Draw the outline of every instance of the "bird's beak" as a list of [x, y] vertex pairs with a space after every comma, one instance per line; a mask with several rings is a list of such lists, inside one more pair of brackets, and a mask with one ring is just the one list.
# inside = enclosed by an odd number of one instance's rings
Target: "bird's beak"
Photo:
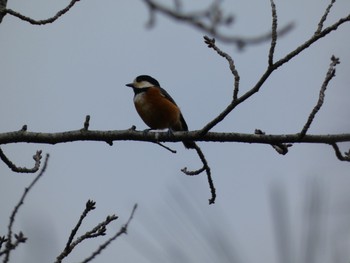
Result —
[[134, 88], [134, 84], [133, 83], [129, 83], [125, 85], [132, 88]]

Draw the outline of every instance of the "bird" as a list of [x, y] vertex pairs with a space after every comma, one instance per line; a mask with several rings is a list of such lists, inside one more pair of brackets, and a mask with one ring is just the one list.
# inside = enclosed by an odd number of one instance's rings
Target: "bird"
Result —
[[[134, 96], [133, 101], [137, 112], [146, 125], [151, 128], [146, 131], [153, 130], [168, 129], [169, 132], [176, 131], [188, 131], [188, 126], [182, 114], [180, 109], [174, 100], [165, 89], [162, 88], [156, 79], [148, 75], [140, 75], [135, 78], [133, 82], [125, 85], [131, 87], [134, 92]], [[182, 141], [186, 149], [196, 149], [196, 144], [192, 141]]]

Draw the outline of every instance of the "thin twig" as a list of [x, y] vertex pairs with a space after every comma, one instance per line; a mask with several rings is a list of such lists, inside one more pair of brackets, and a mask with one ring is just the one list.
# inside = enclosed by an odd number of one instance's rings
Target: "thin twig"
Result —
[[133, 217], [137, 207], [137, 204], [135, 204], [128, 220], [127, 221], [116, 234], [109, 239], [107, 241], [100, 245], [98, 249], [92, 253], [89, 257], [82, 261], [82, 263], [86, 263], [91, 261], [92, 260], [106, 248], [112, 242], [116, 239], [123, 234], [127, 234], [127, 230], [130, 223]]
[[24, 203], [24, 201], [27, 195], [40, 178], [43, 176], [46, 170], [48, 162], [49, 157], [48, 153], [45, 158], [43, 166], [42, 166], [41, 170], [31, 183], [30, 183], [28, 187], [26, 187], [19, 201], [12, 212], [9, 222], [8, 229], [6, 245], [6, 249], [4, 258], [3, 263], [7, 263], [9, 260], [11, 251], [16, 248], [19, 243], [21, 243], [25, 242], [26, 238], [24, 236], [21, 232], [17, 235], [15, 235], [16, 241], [17, 239], [16, 243], [12, 243], [12, 239], [13, 227], [15, 220], [17, 214], [20, 208]]
[[78, 222], [74, 229], [72, 230], [67, 242], [65, 249], [65, 250], [69, 250], [70, 247], [72, 242], [73, 242], [74, 237], [76, 234], [82, 223], [82, 222], [89, 212], [95, 209], [96, 208], [95, 205], [96, 204], [94, 201], [90, 200], [88, 200], [86, 204], [86, 206], [83, 212], [80, 217]]
[[270, 67], [273, 65], [273, 60], [276, 45], [277, 41], [277, 15], [276, 6], [273, 0], [270, 0], [271, 4], [272, 16], [272, 27], [271, 38], [271, 42], [268, 59], [268, 63]]
[[2, 255], [1, 250], [2, 246], [7, 240], [6, 236], [0, 236], [0, 257]]
[[35, 20], [29, 17], [23, 15], [11, 9], [7, 9], [5, 10], [6, 14], [9, 14], [14, 16], [22, 20], [34, 25], [43, 25], [47, 24], [52, 23], [55, 21], [70, 10], [76, 3], [80, 1], [81, 0], [71, 0], [67, 7], [64, 8], [58, 12], [52, 17], [47, 19], [41, 20]]
[[[10, 251], [14, 250], [19, 244], [24, 243], [25, 243], [27, 239], [21, 231], [17, 234], [14, 234], [15, 241], [7, 247], [6, 248], [6, 249], [0, 252], [0, 257], [5, 254], [10, 253]], [[3, 242], [7, 241], [7, 238], [5, 237], [3, 237], [1, 238]], [[7, 262], [5, 257], [3, 262]]]
[[350, 149], [349, 151], [344, 153], [344, 156], [341, 152], [337, 144], [335, 143], [333, 143], [331, 144], [335, 152], [336, 157], [341, 161], [346, 161], [350, 162]]
[[331, 59], [331, 63], [327, 72], [326, 77], [322, 85], [319, 93], [319, 97], [317, 103], [314, 107], [308, 118], [308, 119], [300, 133], [300, 138], [304, 137], [311, 125], [317, 113], [321, 108], [323, 104], [324, 100], [325, 94], [326, 89], [330, 81], [335, 75], [336, 69], [335, 70], [336, 65], [340, 63], [338, 58], [332, 55]]
[[106, 226], [110, 223], [118, 218], [117, 216], [113, 215], [107, 216], [107, 217], [104, 221], [100, 223], [91, 230], [87, 232], [79, 237], [74, 241], [73, 242], [74, 236], [75, 236], [83, 221], [89, 212], [95, 209], [95, 202], [90, 200], [88, 200], [87, 204], [86, 202], [86, 207], [81, 216], [77, 224], [71, 232], [65, 248], [59, 256], [57, 256], [55, 263], [59, 263], [73, 251], [76, 246], [85, 240], [90, 238], [94, 238], [100, 236], [104, 236], [106, 231]]
[[177, 151], [172, 149], [169, 147], [159, 142], [154, 142], [154, 143], [159, 145], [160, 146], [164, 148], [172, 153], [175, 153], [173, 154], [177, 153]]
[[35, 155], [33, 155], [33, 160], [34, 158], [35, 163], [33, 168], [19, 167], [14, 164], [5, 154], [1, 148], [0, 149], [0, 158], [13, 172], [20, 173], [34, 173], [38, 171], [40, 167], [41, 161], [42, 156], [41, 155], [42, 151], [40, 150], [37, 151]]
[[205, 157], [200, 147], [196, 144], [195, 143], [194, 147], [199, 157], [203, 164], [203, 167], [197, 170], [191, 171], [188, 170], [187, 167], [183, 168], [181, 171], [187, 175], [192, 176], [197, 175], [203, 172], [204, 171], [206, 171], [207, 178], [209, 186], [211, 193], [211, 197], [209, 200], [209, 204], [213, 204], [215, 203], [216, 195], [216, 191], [211, 175], [211, 170]]
[[324, 14], [321, 18], [320, 22], [318, 23], [318, 27], [316, 31], [315, 30], [315, 35], [319, 34], [323, 28], [324, 22], [325, 22], [330, 11], [336, 1], [337, 0], [331, 0], [331, 2], [326, 9]]
[[113, 221], [117, 220], [118, 218], [119, 217], [113, 214], [114, 215], [111, 215], [107, 216], [105, 220], [96, 226], [91, 230], [79, 237], [73, 242], [70, 245], [73, 251], [73, 248], [86, 239], [93, 238], [106, 235], [106, 226]]
[[[271, 40], [271, 33], [269, 32], [255, 37], [251, 37], [233, 36], [220, 33], [217, 29], [218, 25], [226, 26], [231, 25], [234, 20], [234, 16], [232, 15], [223, 16], [221, 9], [218, 9], [218, 5], [219, 1], [217, 1], [212, 4], [207, 8], [200, 12], [186, 14], [182, 12], [175, 7], [174, 9], [166, 7], [152, 0], [144, 0], [144, 3], [149, 7], [150, 15], [149, 21], [147, 25], [155, 25], [155, 12], [158, 12], [162, 14], [178, 21], [186, 23], [193, 26], [206, 34], [209, 34], [213, 37], [223, 42], [228, 43], [235, 44], [239, 49], [243, 49], [246, 45], [254, 45], [262, 43]], [[294, 25], [293, 23], [289, 23], [278, 31], [278, 35], [281, 36], [289, 32], [293, 29]], [[203, 21], [208, 21], [207, 23]]]
[[231, 56], [224, 52], [216, 46], [215, 41], [215, 40], [213, 37], [212, 39], [207, 36], [204, 36], [204, 42], [209, 46], [207, 47], [211, 48], [217, 52], [220, 56], [224, 58], [228, 61], [230, 70], [234, 77], [234, 86], [233, 99], [234, 101], [237, 100], [239, 89], [239, 85], [240, 77], [235, 65], [234, 61]]

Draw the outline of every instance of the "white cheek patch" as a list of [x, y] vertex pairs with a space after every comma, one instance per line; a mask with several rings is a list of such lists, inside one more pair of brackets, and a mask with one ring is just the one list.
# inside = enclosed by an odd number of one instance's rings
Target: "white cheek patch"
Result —
[[140, 81], [142, 82], [138, 82], [134, 83], [134, 84], [136, 88], [141, 88], [139, 89], [143, 88], [146, 88], [154, 86], [154, 84], [153, 86], [150, 82], [146, 81]]

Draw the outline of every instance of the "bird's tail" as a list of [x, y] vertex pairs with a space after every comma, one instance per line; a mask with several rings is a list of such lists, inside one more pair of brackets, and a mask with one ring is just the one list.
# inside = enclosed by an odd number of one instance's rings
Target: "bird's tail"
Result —
[[[188, 127], [186, 121], [185, 121], [183, 116], [181, 113], [180, 116], [181, 128], [178, 130], [183, 131], [188, 131]], [[184, 141], [183, 143], [185, 147], [185, 148], [190, 149], [195, 149], [197, 145], [196, 144], [195, 142], [191, 141]]]

